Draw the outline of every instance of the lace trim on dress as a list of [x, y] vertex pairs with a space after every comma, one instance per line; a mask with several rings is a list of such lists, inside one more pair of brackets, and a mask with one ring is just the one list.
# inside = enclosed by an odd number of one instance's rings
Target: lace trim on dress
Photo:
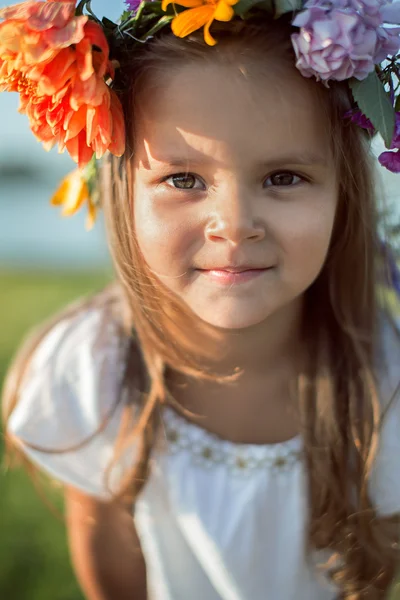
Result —
[[163, 413], [163, 419], [164, 429], [168, 450], [173, 455], [184, 451], [190, 453], [195, 463], [207, 468], [213, 467], [217, 464], [226, 466], [236, 474], [247, 474], [257, 469], [269, 469], [277, 472], [290, 471], [302, 458], [302, 444], [300, 436], [291, 439], [280, 443], [260, 445], [256, 444], [241, 444], [222, 439], [198, 425], [191, 423], [167, 406]]

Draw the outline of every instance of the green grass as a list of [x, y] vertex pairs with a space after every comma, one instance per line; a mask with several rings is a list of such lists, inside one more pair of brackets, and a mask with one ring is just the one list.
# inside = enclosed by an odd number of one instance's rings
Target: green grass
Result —
[[[82, 596], [75, 581], [69, 561], [63, 521], [53, 515], [36, 492], [28, 476], [21, 470], [6, 471], [2, 468], [0, 475], [0, 598], [6, 600], [83, 600]], [[61, 273], [53, 274], [0, 272], [0, 387], [8, 365], [20, 342], [29, 329], [74, 299], [100, 289], [107, 280], [105, 273], [96, 275]], [[52, 499], [61, 510], [61, 495], [53, 492]]]

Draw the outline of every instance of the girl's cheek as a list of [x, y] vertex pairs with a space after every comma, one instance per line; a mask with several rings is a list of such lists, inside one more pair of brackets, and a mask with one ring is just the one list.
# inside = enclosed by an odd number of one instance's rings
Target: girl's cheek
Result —
[[201, 228], [195, 219], [190, 219], [188, 215], [178, 214], [173, 215], [167, 210], [159, 208], [152, 203], [143, 201], [135, 209], [135, 230], [139, 247], [145, 259], [151, 267], [157, 269], [157, 265], [166, 265], [171, 268], [178, 263], [187, 263], [191, 261], [201, 244], [202, 235]]
[[300, 202], [296, 205], [288, 206], [275, 215], [275, 219], [270, 221], [268, 228], [285, 255], [290, 255], [296, 262], [305, 259], [312, 262], [320, 260], [325, 254], [329, 246], [333, 228], [336, 208], [336, 196], [331, 194], [318, 198], [318, 201], [309, 200], [304, 202]]

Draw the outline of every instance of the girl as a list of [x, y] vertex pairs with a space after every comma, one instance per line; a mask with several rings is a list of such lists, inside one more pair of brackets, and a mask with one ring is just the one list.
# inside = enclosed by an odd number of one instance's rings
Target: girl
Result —
[[[359, 120], [347, 81], [349, 72], [335, 54], [328, 66], [346, 71], [343, 77], [318, 76], [327, 86], [306, 74], [292, 14], [272, 20], [269, 9], [256, 8], [247, 19], [238, 11], [231, 22], [210, 25], [210, 11], [223, 22], [233, 18], [232, 3], [181, 2], [188, 11], [144, 4], [138, 9], [166, 21], [140, 44], [137, 12], [125, 18], [138, 29], [115, 29], [108, 42], [119, 62], [112, 89], [121, 102], [126, 126], [126, 149], [123, 157], [109, 156], [100, 169], [100, 190], [116, 272], [116, 283], [95, 297], [62, 313], [28, 343], [10, 370], [4, 396], [8, 444], [64, 484], [67, 524], [73, 563], [84, 591], [90, 600], [288, 600], [379, 599], [387, 596], [398, 560], [400, 497], [400, 408], [395, 394], [399, 380], [400, 343], [378, 284], [388, 258], [378, 242], [376, 204], [368, 135], [345, 114]], [[102, 45], [93, 41], [97, 65]], [[5, 19], [31, 19], [8, 12]], [[204, 21], [206, 33], [194, 32]], [[77, 160], [85, 162], [79, 146]]]

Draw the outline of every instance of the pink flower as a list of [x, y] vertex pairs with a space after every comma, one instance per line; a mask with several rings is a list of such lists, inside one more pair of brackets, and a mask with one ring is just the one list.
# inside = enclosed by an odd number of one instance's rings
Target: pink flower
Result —
[[128, 10], [130, 10], [134, 12], [136, 12], [142, 0], [125, 0]]
[[375, 131], [374, 127], [369, 119], [359, 110], [350, 110], [345, 113], [344, 117], [349, 118], [351, 122], [366, 130], [367, 130], [373, 133]]
[[394, 173], [400, 173], [400, 150], [395, 151], [397, 152], [392, 152], [388, 151], [384, 152], [379, 156], [379, 163], [390, 171]]
[[292, 35], [292, 41], [297, 59], [296, 65], [304, 77], [314, 76], [319, 80], [343, 80], [354, 77], [361, 80], [374, 70], [374, 65], [390, 55], [397, 53], [400, 47], [400, 28], [385, 27], [385, 23], [392, 25], [400, 21], [400, 10], [382, 0], [335, 0], [309, 0], [305, 5], [305, 9], [294, 18], [293, 25], [300, 28], [300, 32]]
[[396, 112], [395, 127], [395, 129], [391, 147], [391, 149], [400, 149], [400, 112]]
[[391, 151], [386, 151], [382, 153], [378, 158], [381, 165], [385, 167], [389, 170], [395, 173], [400, 173], [400, 112], [396, 112], [395, 128], [392, 142], [390, 150], [396, 150], [395, 152]]

